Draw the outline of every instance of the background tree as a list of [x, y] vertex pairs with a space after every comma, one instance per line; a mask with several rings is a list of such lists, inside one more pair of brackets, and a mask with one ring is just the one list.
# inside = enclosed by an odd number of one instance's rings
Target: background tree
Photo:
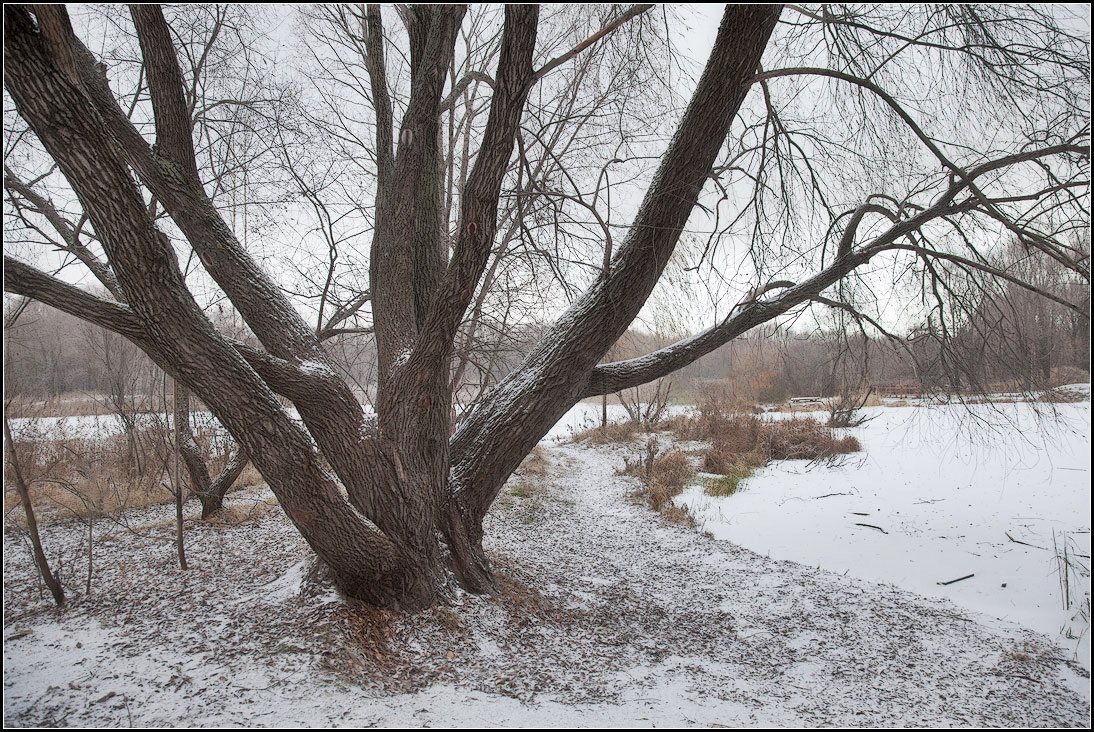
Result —
[[[453, 73], [466, 10], [457, 6], [401, 6], [406, 96], [396, 95], [382, 10], [371, 5], [357, 15], [363, 74], [347, 83], [355, 89], [367, 82], [372, 108], [372, 159], [345, 154], [374, 175], [367, 298], [319, 299], [322, 313], [367, 302], [376, 345], [377, 410], [367, 413], [323, 344], [324, 319], [309, 324], [225, 218], [203, 176], [188, 81], [169, 22], [155, 5], [131, 8], [155, 144], [133, 121], [59, 5], [5, 11], [6, 84], [18, 112], [73, 191], [121, 296], [97, 297], [14, 258], [5, 258], [5, 290], [39, 300], [124, 335], [204, 402], [239, 441], [343, 593], [375, 603], [412, 610], [438, 601], [449, 569], [471, 591], [495, 587], [482, 544], [482, 521], [508, 475], [577, 399], [628, 389], [672, 373], [756, 327], [816, 305], [847, 313], [851, 322], [898, 340], [919, 319], [941, 343], [950, 344], [992, 282], [1004, 281], [1081, 314], [1082, 306], [996, 264], [992, 249], [1005, 230], [1037, 257], [1052, 259], [1089, 286], [1089, 260], [1069, 237], [1087, 223], [1088, 43], [1046, 13], [1025, 8], [823, 9], [729, 6], [705, 68], [629, 224], [601, 222], [600, 175], [550, 188], [531, 173], [524, 133], [535, 88], [642, 14], [642, 6], [620, 12], [573, 46], [539, 39], [539, 10], [529, 5], [505, 7], [485, 120], [466, 137], [463, 169], [443, 145], [448, 99], [482, 77], [472, 67], [463, 78]], [[566, 310], [545, 328], [525, 358], [488, 391], [451, 434], [453, 363], [506, 220], [501, 202], [512, 199], [517, 230], [529, 228], [540, 200], [555, 217], [565, 201], [600, 228], [595, 260]], [[693, 216], [709, 217], [708, 235], [691, 267], [703, 277], [732, 265], [708, 330], [633, 359], [600, 363], [648, 303]], [[189, 288], [176, 248], [185, 244], [246, 323], [257, 342], [228, 337], [216, 328]], [[292, 401], [305, 427], [285, 414], [275, 394]], [[891, 305], [889, 293], [910, 297], [914, 307]], [[613, 87], [613, 78], [594, 72], [588, 82]], [[607, 171], [614, 157], [604, 156], [588, 170]], [[318, 190], [301, 174], [298, 189]]]

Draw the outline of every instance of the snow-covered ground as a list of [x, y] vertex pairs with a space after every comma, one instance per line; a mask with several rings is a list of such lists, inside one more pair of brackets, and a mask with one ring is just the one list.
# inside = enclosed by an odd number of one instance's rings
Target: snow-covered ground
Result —
[[[504, 583], [500, 598], [474, 597], [453, 589], [451, 606], [408, 617], [350, 607], [302, 582], [308, 550], [264, 488], [232, 495], [228, 504], [250, 518], [232, 527], [196, 521], [196, 506], [189, 507], [187, 541], [191, 570], [181, 573], [174, 562], [172, 507], [156, 506], [128, 512], [123, 523], [97, 520], [92, 593], [83, 595], [87, 526], [76, 523], [46, 525], [44, 543], [61, 565], [72, 603], [63, 613], [53, 611], [37, 580], [21, 533], [9, 525], [4, 538], [4, 720], [10, 725], [481, 726], [1079, 726], [1089, 724], [1089, 650], [1085, 668], [1054, 644], [1061, 619], [1051, 536], [1089, 557], [1090, 404], [1057, 405], [1062, 421], [1034, 422], [1028, 405], [985, 405], [973, 413], [1004, 415], [1025, 426], [1019, 438], [988, 434], [958, 407], [879, 409], [877, 418], [857, 430], [865, 451], [841, 466], [772, 465], [745, 482], [741, 494], [712, 500], [695, 488], [684, 495], [711, 534], [669, 524], [628, 498], [636, 482], [615, 472], [640, 445], [593, 448], [559, 440], [598, 419], [599, 405], [579, 404], [544, 441], [550, 474], [513, 479], [541, 483], [541, 491], [505, 496], [486, 523], [488, 548]], [[976, 576], [949, 586], [935, 584], [968, 574]]]
[[[775, 462], [742, 483], [740, 492], [724, 499], [706, 496], [701, 485], [693, 486], [676, 500], [689, 508], [706, 530], [757, 552], [949, 600], [966, 609], [1018, 623], [1053, 637], [1090, 670], [1090, 515], [1091, 419], [1089, 402], [1069, 404], [998, 403], [968, 407], [951, 405], [866, 410], [875, 418], [850, 432], [860, 439], [864, 451], [837, 465], [810, 465], [803, 461]], [[1068, 553], [1067, 591], [1071, 603], [1064, 605], [1064, 547]], [[941, 584], [972, 574], [970, 578], [951, 584]]]
[[[303, 542], [261, 491], [232, 497], [232, 505], [251, 509], [252, 519], [231, 528], [191, 520], [186, 533], [192, 569], [182, 573], [174, 565], [170, 506], [131, 511], [126, 526], [98, 539], [94, 591], [83, 597], [77, 591], [81, 566], [67, 565], [73, 605], [57, 615], [37, 588], [25, 549], [14, 536], [5, 536], [5, 723], [14, 725], [359, 726], [1082, 726], [1089, 718], [1088, 674], [1062, 657], [1049, 639], [1008, 622], [974, 623], [948, 602], [918, 597], [899, 589], [767, 557], [685, 527], [666, 525], [648, 509], [627, 500], [636, 482], [615, 472], [632, 447], [591, 448], [566, 444], [545, 446], [551, 468], [538, 493], [504, 499], [487, 524], [488, 547], [505, 589], [499, 598], [474, 597], [453, 590], [452, 605], [409, 617], [350, 607], [302, 582]], [[79, 558], [84, 534], [80, 526], [51, 525], [43, 536], [53, 555]]]

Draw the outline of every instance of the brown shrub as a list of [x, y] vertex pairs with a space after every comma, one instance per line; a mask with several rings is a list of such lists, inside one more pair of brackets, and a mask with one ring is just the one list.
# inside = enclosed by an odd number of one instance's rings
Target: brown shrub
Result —
[[762, 431], [763, 439], [760, 449], [771, 459], [787, 460], [798, 459], [814, 460], [857, 451], [861, 449], [860, 443], [853, 436], [837, 437], [830, 429], [811, 418], [793, 418], [768, 422]]
[[[49, 431], [36, 422], [26, 425], [14, 442], [20, 464], [36, 506], [41, 506], [44, 519], [112, 515], [124, 510], [173, 501], [173, 433], [164, 420], [149, 420], [126, 433], [85, 438], [72, 436], [63, 426]], [[195, 437], [213, 475], [221, 470], [228, 458], [224, 446], [225, 438], [200, 425], [195, 431]], [[262, 478], [251, 464], [235, 483], [236, 487], [262, 484]], [[5, 491], [5, 512], [19, 503], [14, 491]], [[10, 466], [5, 465], [5, 485], [12, 485], [8, 473]], [[189, 484], [187, 473], [183, 471], [184, 486]]]
[[716, 442], [703, 452], [702, 468], [704, 472], [722, 475], [727, 475], [735, 471], [742, 466], [760, 467], [768, 462], [768, 457], [757, 450], [738, 451], [723, 442]]
[[700, 417], [684, 428], [691, 434], [698, 435], [712, 444], [703, 454], [703, 470], [710, 473], [729, 474], [743, 466], [761, 466], [772, 460], [806, 459], [814, 460], [857, 451], [862, 447], [854, 436], [839, 437], [829, 428], [810, 417], [796, 417], [778, 420], [765, 420], [752, 415], [736, 415], [729, 417], [706, 419]]
[[671, 524], [693, 527], [697, 525], [694, 517], [686, 506], [678, 506], [672, 503], [668, 503], [662, 507], [660, 513], [664, 520]]
[[686, 440], [700, 440], [704, 439], [705, 429], [705, 422], [700, 418], [694, 416], [683, 414], [678, 414], [662, 421], [661, 427], [674, 433], [679, 439]]
[[634, 495], [654, 510], [661, 512], [672, 506], [671, 499], [682, 492], [695, 473], [685, 453], [675, 450], [658, 454], [656, 438], [651, 438], [647, 444], [645, 456], [634, 461], [625, 460], [621, 473], [636, 476], [642, 481], [642, 485]]

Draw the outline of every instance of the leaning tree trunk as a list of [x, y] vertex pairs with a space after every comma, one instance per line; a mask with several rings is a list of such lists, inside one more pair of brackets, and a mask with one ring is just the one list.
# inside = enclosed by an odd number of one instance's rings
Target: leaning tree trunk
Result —
[[730, 7], [726, 9], [715, 46], [686, 113], [648, 191], [630, 233], [604, 273], [584, 295], [562, 315], [550, 331], [513, 372], [462, 422], [452, 442], [453, 493], [460, 509], [449, 520], [458, 533], [448, 539], [460, 553], [459, 561], [477, 576], [489, 565], [481, 547], [481, 521], [507, 478], [546, 433], [589, 389], [595, 367], [636, 317], [665, 268], [749, 88], [760, 59], [779, 14], [779, 7]]
[[66, 598], [61, 582], [51, 569], [41, 540], [28, 486], [22, 474], [8, 420], [4, 418], [4, 441], [12, 468], [15, 486], [23, 506], [35, 564], [41, 577], [50, 591], [57, 606], [63, 606]]

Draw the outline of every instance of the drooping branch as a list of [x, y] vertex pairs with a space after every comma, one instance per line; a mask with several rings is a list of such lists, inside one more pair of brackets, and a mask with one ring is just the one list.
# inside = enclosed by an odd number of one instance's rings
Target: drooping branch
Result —
[[[972, 196], [963, 200], [956, 200], [961, 193], [969, 190], [972, 181], [989, 173], [1024, 162], [1075, 152], [1075, 145], [1057, 145], [1007, 156], [985, 162], [967, 171], [963, 177], [954, 179], [932, 206], [904, 219], [897, 218], [890, 210], [867, 203], [856, 209], [841, 240], [838, 256], [826, 267], [809, 279], [788, 288], [776, 298], [758, 302], [752, 294], [719, 324], [695, 336], [637, 358], [596, 366], [583, 396], [594, 396], [640, 385], [684, 367], [733, 339], [805, 302], [819, 300], [822, 292], [882, 252], [904, 250], [914, 252], [926, 260], [943, 260], [959, 264], [1022, 287], [1085, 316], [1085, 306], [1067, 300], [990, 264], [918, 244], [913, 236], [927, 225], [955, 214], [976, 211], [984, 212], [980, 197]], [[893, 226], [855, 249], [852, 244], [863, 215], [871, 210], [893, 220]]]
[[895, 223], [900, 220], [893, 212], [881, 205], [867, 202], [858, 207], [852, 214], [838, 245], [837, 256], [843, 256], [851, 251], [859, 226], [867, 213], [874, 213], [884, 216]]
[[4, 255], [4, 291], [16, 294], [42, 302], [61, 311], [122, 335], [138, 343], [143, 341], [146, 333], [145, 326], [132, 310], [126, 305], [98, 297], [80, 288], [62, 281], [8, 255]]
[[[769, 70], [757, 74], [753, 79], [759, 83], [770, 79], [791, 76], [814, 76], [832, 78], [864, 89], [880, 99], [899, 117], [902, 122], [942, 165], [950, 173], [962, 182], [967, 189], [979, 200], [987, 214], [1002, 224], [1022, 241], [1037, 248], [1061, 264], [1074, 270], [1074, 263], [1049, 239], [1020, 225], [1004, 214], [986, 194], [978, 188], [974, 181], [977, 176], [971, 171], [967, 171], [948, 156], [937, 141], [930, 136], [895, 97], [870, 80], [837, 70], [815, 67], [801, 67]], [[1060, 146], [1077, 155], [1089, 155], [1089, 148], [1076, 144], [1065, 144]], [[1089, 281], [1089, 272], [1084, 275]]]

